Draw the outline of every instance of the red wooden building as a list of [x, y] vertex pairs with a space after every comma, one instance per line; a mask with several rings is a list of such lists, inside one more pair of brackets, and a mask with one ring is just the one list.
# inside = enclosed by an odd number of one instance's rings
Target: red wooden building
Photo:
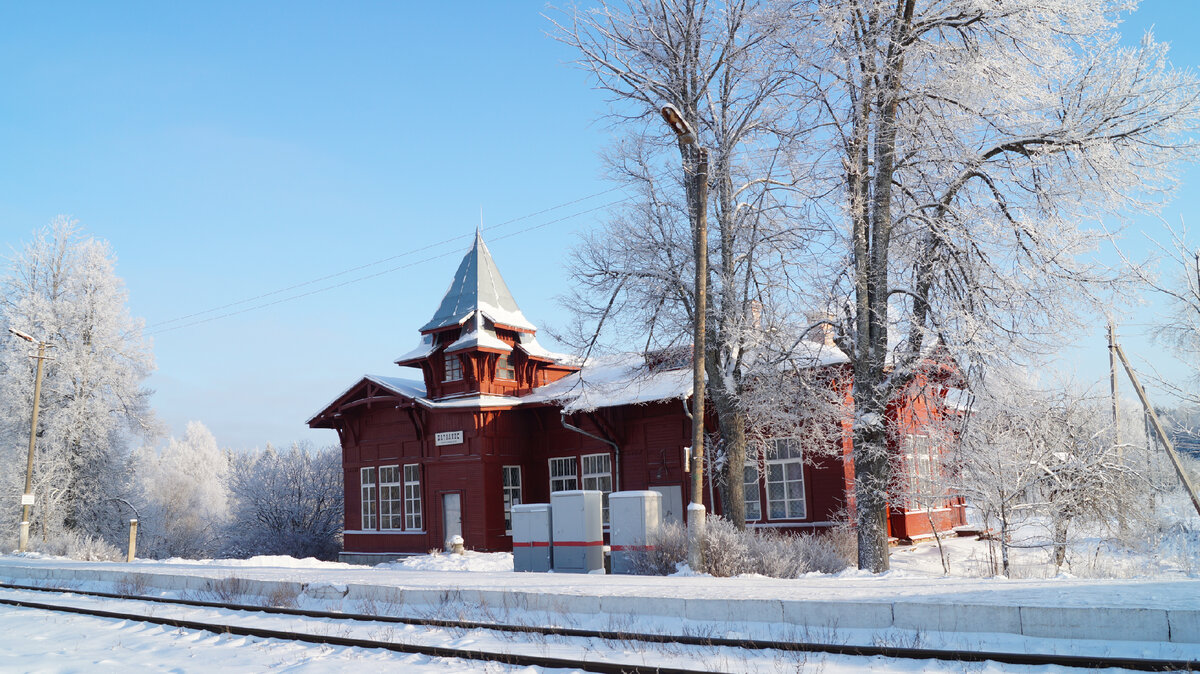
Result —
[[[582, 366], [573, 358], [549, 352], [536, 341], [536, 328], [522, 315], [479, 234], [432, 319], [422, 327], [420, 344], [395, 364], [421, 370], [422, 381], [375, 375], [364, 376], [308, 421], [309, 427], [336, 429], [343, 449], [345, 497], [344, 559], [364, 561], [439, 548], [454, 534], [462, 535], [469, 549], [511, 550], [511, 504], [548, 502], [551, 491], [583, 488], [606, 491], [653, 489], [662, 493], [666, 518], [682, 518], [690, 495], [683, 454], [690, 443], [690, 423], [685, 407], [691, 395], [691, 366], [648, 365], [641, 356]], [[776, 438], [763, 470], [746, 468], [747, 518], [751, 526], [806, 530], [828, 526], [846, 507], [854, 486], [847, 423], [840, 450], [806, 462], [799, 438]], [[902, 431], [897, 450], [915, 481], [936, 464], [927, 458], [939, 448], [922, 429], [937, 421], [945, 385], [924, 386], [925, 394], [898, 399], [891, 410]], [[889, 520], [892, 537], [909, 538], [930, 532], [927, 502], [917, 513], [898, 505]], [[963, 524], [961, 501], [949, 499], [931, 512], [939, 528]], [[719, 498], [709, 491], [703, 496], [710, 512], [721, 513]], [[822, 366], [836, 367], [836, 357]]]

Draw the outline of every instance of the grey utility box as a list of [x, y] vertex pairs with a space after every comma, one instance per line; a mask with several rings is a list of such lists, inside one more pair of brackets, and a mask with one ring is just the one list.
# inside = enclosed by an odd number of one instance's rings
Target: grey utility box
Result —
[[635, 574], [635, 558], [649, 548], [647, 542], [657, 531], [661, 522], [661, 494], [655, 490], [614, 492], [609, 495], [611, 568], [614, 574]]
[[551, 505], [547, 503], [513, 505], [511, 509], [513, 530], [512, 534], [514, 571], [526, 571], [547, 572], [551, 570]]
[[553, 567], [556, 572], [589, 573], [604, 568], [602, 510], [602, 492], [593, 490], [576, 490], [551, 493]]

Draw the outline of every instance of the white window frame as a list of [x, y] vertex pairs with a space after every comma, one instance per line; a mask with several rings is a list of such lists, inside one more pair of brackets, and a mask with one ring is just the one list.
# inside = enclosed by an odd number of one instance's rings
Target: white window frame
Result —
[[[579, 489], [577, 458], [569, 455], [569, 457], [554, 457], [549, 459], [549, 475], [550, 493], [562, 491], [571, 491]], [[567, 462], [570, 462], [570, 473], [564, 472]]]
[[[803, 454], [800, 439], [795, 437], [774, 438], [766, 462], [767, 517], [772, 520], [791, 520], [807, 518], [807, 496], [804, 475]], [[798, 485], [800, 494], [790, 493], [791, 485]], [[776, 511], [777, 506], [782, 507], [782, 511]], [[778, 487], [778, 492], [774, 493], [774, 487]]]
[[586, 490], [597, 490], [602, 492], [602, 520], [605, 525], [609, 524], [608, 495], [613, 489], [612, 456], [607, 453], [581, 455], [580, 467], [582, 488]]
[[387, 465], [378, 467], [379, 521], [379, 530], [399, 530], [403, 528], [403, 503], [401, 493], [400, 470], [399, 465]]
[[421, 488], [421, 464], [405, 464], [403, 468], [404, 490], [404, 516], [405, 530], [423, 530], [423, 504]]
[[521, 465], [507, 465], [502, 467], [502, 484], [505, 531], [507, 535], [512, 535], [512, 506], [523, 503]]
[[361, 516], [360, 529], [365, 530], [373, 530], [377, 528], [377, 505], [376, 500], [377, 488], [375, 467], [361, 467], [360, 472], [360, 493], [361, 499], [360, 512]]
[[496, 379], [516, 381], [516, 375], [515, 366], [513, 365], [509, 354], [503, 354], [497, 357], [496, 370]]
[[911, 510], [923, 510], [927, 507], [935, 509], [948, 505], [948, 497], [943, 494], [934, 494], [934, 489], [937, 485], [934, 473], [939, 461], [935, 455], [936, 449], [932, 436], [916, 434], [907, 434], [902, 439], [902, 455], [905, 466], [904, 472], [907, 479], [906, 509]]
[[[746, 522], [762, 520], [762, 501], [760, 485], [762, 475], [758, 463], [752, 461], [745, 464], [743, 470], [744, 511]], [[751, 478], [749, 471], [753, 471]]]
[[444, 382], [451, 382], [463, 380], [463, 369], [461, 360], [456, 354], [444, 353]]

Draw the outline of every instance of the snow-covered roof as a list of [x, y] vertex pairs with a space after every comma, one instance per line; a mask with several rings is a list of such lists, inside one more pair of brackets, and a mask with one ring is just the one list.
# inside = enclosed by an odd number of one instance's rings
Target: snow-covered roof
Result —
[[823, 342], [808, 341], [802, 340], [796, 346], [793, 353], [794, 359], [804, 367], [817, 367], [849, 363], [849, 358], [837, 346]]
[[403, 378], [377, 375], [366, 374], [364, 378], [391, 390], [396, 393], [408, 398], [417, 399], [423, 399], [426, 395], [426, 391], [423, 382]]
[[624, 354], [586, 367], [559, 380], [538, 388], [520, 400], [527, 403], [559, 403], [566, 412], [589, 411], [600, 408], [686, 398], [692, 395], [692, 368], [653, 371], [646, 368], [641, 354]]
[[407, 398], [425, 407], [434, 409], [463, 408], [512, 407], [524, 403], [527, 399], [509, 396], [470, 394], [433, 400], [426, 397], [427, 393], [422, 382], [390, 376], [366, 374], [336, 397], [311, 419], [319, 418], [322, 413], [365, 380], [379, 385], [402, 397]]
[[513, 406], [521, 404], [524, 399], [511, 396], [504, 396], [473, 394], [431, 400], [426, 397], [426, 391], [422, 383], [410, 380], [379, 375], [366, 375], [365, 378], [385, 387], [426, 407], [433, 408], [467, 408]]
[[574, 356], [550, 351], [544, 348], [537, 340], [534, 334], [530, 333], [519, 333], [517, 347], [531, 357], [549, 360], [559, 363], [574, 365], [582, 365], [581, 359]]
[[482, 313], [477, 311], [474, 315], [472, 328], [445, 349], [447, 353], [473, 348], [481, 347], [506, 352], [510, 352], [513, 348], [498, 338], [492, 329], [486, 327], [483, 318]]
[[473, 246], [464, 257], [442, 301], [433, 318], [421, 328], [422, 332], [463, 323], [477, 311], [481, 311], [493, 323], [531, 331], [536, 329], [523, 315], [502, 277], [479, 232], [477, 231]]
[[421, 340], [418, 346], [393, 361], [399, 364], [428, 357], [436, 348], [432, 335], [422, 335]]
[[973, 397], [971, 392], [960, 388], [948, 388], [945, 397], [945, 405], [947, 409], [964, 412], [970, 412]]

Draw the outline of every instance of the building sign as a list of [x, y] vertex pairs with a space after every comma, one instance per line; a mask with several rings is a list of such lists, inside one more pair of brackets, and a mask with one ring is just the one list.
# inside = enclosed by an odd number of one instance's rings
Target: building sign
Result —
[[440, 446], [457, 444], [461, 444], [463, 441], [463, 431], [459, 430], [460, 431], [440, 432], [435, 434], [435, 445]]

